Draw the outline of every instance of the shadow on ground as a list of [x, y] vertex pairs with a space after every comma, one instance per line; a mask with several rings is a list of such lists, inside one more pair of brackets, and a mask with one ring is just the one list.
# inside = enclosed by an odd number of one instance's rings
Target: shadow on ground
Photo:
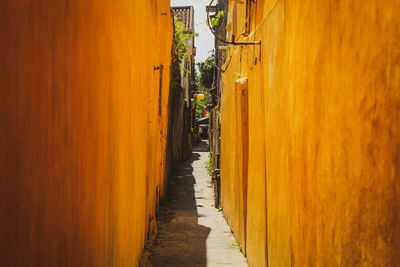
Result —
[[158, 234], [152, 246], [147, 249], [149, 254], [148, 259], [143, 266], [163, 267], [174, 266], [206, 266], [207, 261], [206, 248], [206, 241], [211, 229], [198, 224], [198, 219], [199, 215], [197, 211], [194, 185], [196, 181], [193, 175], [192, 163], [200, 159], [200, 154], [195, 152], [205, 152], [209, 150], [206, 142], [202, 142], [193, 149], [191, 159], [177, 165], [174, 169], [169, 181], [169, 184], [166, 196], [160, 206], [158, 213]]
[[191, 151], [196, 152], [209, 152], [209, 149], [207, 141], [203, 140], [202, 141], [198, 143], [193, 146], [193, 150]]

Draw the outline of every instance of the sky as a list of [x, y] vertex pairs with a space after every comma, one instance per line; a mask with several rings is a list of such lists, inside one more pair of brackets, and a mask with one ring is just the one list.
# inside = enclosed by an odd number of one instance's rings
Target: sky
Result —
[[[195, 60], [197, 64], [198, 63], [204, 61], [207, 57], [211, 55], [211, 51], [209, 54], [209, 51], [214, 49], [214, 38], [206, 24], [206, 6], [210, 4], [210, 0], [171, 0], [171, 6], [193, 6], [195, 15], [195, 30], [199, 35], [195, 41], [195, 45], [197, 48]], [[214, 1], [215, 3], [218, 1]]]

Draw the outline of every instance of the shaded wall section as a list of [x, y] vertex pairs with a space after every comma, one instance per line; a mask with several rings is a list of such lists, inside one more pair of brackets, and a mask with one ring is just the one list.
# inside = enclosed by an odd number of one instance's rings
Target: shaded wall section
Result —
[[[230, 47], [223, 74], [221, 148], [222, 203], [225, 215], [249, 260], [250, 266], [378, 266], [400, 266], [400, 185], [399, 181], [400, 159], [400, 49], [398, 43], [400, 39], [400, 3], [396, 1], [307, 1], [285, 0], [265, 1], [259, 0], [252, 4], [249, 36], [239, 36], [247, 19], [245, 4], [230, 2], [231, 22], [236, 23], [228, 34], [236, 30], [236, 40], [262, 40], [261, 46]], [[248, 81], [248, 110], [244, 110], [238, 94], [238, 84], [244, 79]], [[243, 117], [248, 112], [248, 157], [242, 130], [244, 126]], [[247, 164], [248, 172], [244, 173]]]
[[[27, 0], [13, 1], [4, 0], [0, 12], [0, 85], [0, 266], [137, 266], [148, 229], [153, 229], [155, 208], [163, 183], [169, 78], [173, 32], [169, 1], [74, 0], [70, 1], [48, 0]], [[160, 87], [160, 71], [152, 68], [164, 65]]]

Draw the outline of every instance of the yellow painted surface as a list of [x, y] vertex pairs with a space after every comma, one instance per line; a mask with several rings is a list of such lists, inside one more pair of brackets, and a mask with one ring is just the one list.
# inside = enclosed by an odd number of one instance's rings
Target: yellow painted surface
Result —
[[[221, 163], [222, 203], [225, 215], [245, 251], [251, 266], [286, 266], [400, 266], [400, 154], [400, 49], [398, 43], [400, 39], [400, 3], [394, 0], [382, 1], [373, 0], [363, 1], [306, 1], [288, 0], [268, 1], [257, 0], [248, 40], [262, 40], [262, 46], [231, 47], [223, 79], [221, 114]], [[236, 80], [238, 75], [248, 80], [248, 117], [249, 147], [247, 163], [239, 130], [243, 126], [239, 111]], [[245, 4], [238, 6], [237, 25], [243, 24]], [[245, 175], [242, 171], [244, 163], [248, 165], [248, 186], [239, 183]], [[247, 217], [243, 220], [243, 208], [240, 203], [247, 203]], [[242, 193], [247, 190], [247, 200]], [[242, 236], [246, 226], [246, 237]]]
[[[158, 192], [162, 192], [169, 83], [169, 69], [173, 33], [169, 0], [133, 1], [111, 0], [74, 0], [70, 1], [52, 0], [4, 0], [0, 9], [0, 179], [0, 266], [137, 266], [148, 229], [154, 227], [154, 216]], [[159, 71], [152, 68], [164, 64], [161, 98], [161, 116], [159, 116]]]

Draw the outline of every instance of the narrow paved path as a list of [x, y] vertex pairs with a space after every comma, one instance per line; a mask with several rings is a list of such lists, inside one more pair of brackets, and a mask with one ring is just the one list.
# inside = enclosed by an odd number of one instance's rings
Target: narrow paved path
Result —
[[160, 211], [158, 233], [153, 245], [147, 249], [148, 257], [145, 265], [154, 267], [211, 266], [247, 266], [246, 260], [235, 244], [235, 240], [221, 212], [214, 208], [213, 193], [210, 176], [207, 174], [206, 165], [208, 158], [207, 144], [203, 141], [199, 146], [195, 147], [191, 159], [180, 164], [174, 171], [169, 184], [166, 200]]

